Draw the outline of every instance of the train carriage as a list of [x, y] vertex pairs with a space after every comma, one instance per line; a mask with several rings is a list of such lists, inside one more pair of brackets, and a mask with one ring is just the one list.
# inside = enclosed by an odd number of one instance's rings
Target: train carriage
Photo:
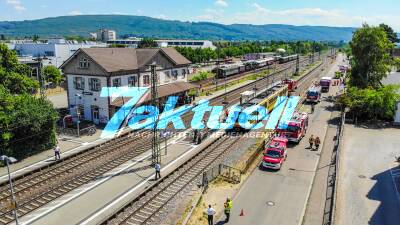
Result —
[[[279, 97], [287, 96], [289, 92], [287, 85], [282, 84], [278, 84], [273, 87], [266, 90], [256, 95], [254, 92], [250, 91], [243, 92], [241, 95], [240, 102], [237, 106], [242, 110], [249, 107], [256, 105], [262, 106], [266, 109], [267, 113], [271, 113], [275, 106], [277, 102]], [[246, 130], [241, 127], [238, 121], [236, 121], [233, 128], [236, 130]], [[255, 125], [264, 118], [260, 118], [255, 121], [251, 121], [250, 123]], [[225, 116], [230, 115], [227, 111]], [[237, 116], [238, 119], [238, 115]]]

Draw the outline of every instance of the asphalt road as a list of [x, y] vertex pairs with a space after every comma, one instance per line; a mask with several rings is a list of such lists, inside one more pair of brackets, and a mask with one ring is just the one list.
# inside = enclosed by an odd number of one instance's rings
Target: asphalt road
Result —
[[[310, 125], [306, 137], [297, 145], [291, 146], [288, 150], [288, 158], [280, 171], [267, 171], [260, 169], [256, 169], [243, 185], [233, 200], [233, 207], [231, 213], [231, 221], [227, 224], [232, 225], [255, 225], [259, 224], [288, 225], [302, 224], [302, 220], [305, 212], [307, 201], [311, 188], [321, 151], [311, 151], [308, 148], [308, 139], [311, 134], [319, 136], [324, 144], [327, 127], [328, 128], [331, 115], [330, 107], [332, 103], [325, 98], [328, 94], [325, 94], [322, 102], [316, 106], [314, 114], [310, 114]], [[332, 76], [337, 67], [335, 64], [329, 72], [328, 76]], [[217, 224], [223, 224], [224, 215]], [[243, 209], [244, 216], [239, 216]]]
[[[336, 222], [337, 225], [361, 225], [365, 224], [376, 225], [396, 225], [400, 224], [400, 200], [394, 184], [394, 179], [399, 179], [400, 174], [395, 175], [396, 169], [390, 170], [398, 165], [394, 161], [395, 155], [400, 155], [400, 129], [393, 128], [381, 129], [377, 129], [366, 127], [355, 127], [352, 125], [346, 125], [344, 133], [343, 144], [340, 157], [339, 183]], [[400, 186], [400, 181], [397, 185]]]

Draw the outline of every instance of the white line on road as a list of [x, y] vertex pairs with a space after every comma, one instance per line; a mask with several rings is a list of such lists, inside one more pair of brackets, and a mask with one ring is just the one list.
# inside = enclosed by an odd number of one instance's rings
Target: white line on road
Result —
[[[399, 203], [400, 201], [400, 197], [399, 186], [398, 188], [397, 184], [395, 180], [395, 176], [396, 177], [400, 175], [394, 175], [393, 173], [393, 169], [391, 166], [390, 170], [392, 181], [396, 191], [396, 195], [398, 199]], [[396, 171], [400, 169], [395, 169]]]
[[151, 154], [146, 154], [146, 155], [134, 162], [128, 165], [114, 173], [102, 179], [94, 183], [88, 187], [84, 188], [80, 191], [68, 198], [64, 199], [54, 206], [40, 208], [42, 209], [46, 209], [45, 211], [39, 214], [28, 215], [25, 217], [29, 217], [31, 216], [34, 217], [26, 221], [22, 222], [22, 224], [28, 224], [33, 222], [48, 214], [49, 213], [62, 206], [76, 198], [89, 191], [103, 183], [110, 179], [115, 175], [120, 173], [142, 161], [151, 156]]
[[[112, 207], [119, 202], [128, 196], [139, 188], [146, 184], [153, 176], [153, 174], [148, 177], [148, 178], [144, 180], [140, 183], [113, 201], [109, 203], [104, 207], [90, 216], [90, 217], [78, 224], [81, 225], [85, 225], [87, 224], [103, 213], [107, 210]], [[194, 150], [196, 148], [191, 148], [183, 154], [171, 162], [160, 171], [164, 171], [178, 161]]]
[[[21, 223], [22, 224], [28, 224], [33, 222], [37, 220], [58, 208], [75, 199], [85, 193], [91, 190], [105, 182], [110, 179], [115, 175], [120, 173], [126, 170], [139, 163], [152, 155], [149, 153], [134, 162], [129, 164], [126, 166], [115, 172], [110, 174], [105, 174], [108, 175], [108, 176], [100, 180], [85, 188], [85, 187], [81, 188], [82, 190], [72, 195], [68, 198], [66, 198], [60, 201], [58, 201], [59, 203], [54, 206], [48, 207], [43, 207], [39, 209], [46, 209], [45, 211], [39, 214], [34, 215], [36, 214], [27, 215], [24, 217], [34, 217], [30, 219]], [[180, 157], [179, 157], [175, 160], [170, 163], [172, 163], [181, 158], [189, 152], [193, 150], [196, 146], [192, 146], [187, 152]], [[146, 182], [154, 175], [149, 175], [151, 176], [147, 179], [144, 181]], [[169, 163], [166, 167], [167, 168], [169, 167]], [[167, 144], [170, 145], [172, 144]]]

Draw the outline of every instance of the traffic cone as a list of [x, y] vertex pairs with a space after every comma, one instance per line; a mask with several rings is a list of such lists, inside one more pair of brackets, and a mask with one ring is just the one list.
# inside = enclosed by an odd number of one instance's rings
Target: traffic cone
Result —
[[244, 216], [244, 210], [242, 208], [239, 216]]

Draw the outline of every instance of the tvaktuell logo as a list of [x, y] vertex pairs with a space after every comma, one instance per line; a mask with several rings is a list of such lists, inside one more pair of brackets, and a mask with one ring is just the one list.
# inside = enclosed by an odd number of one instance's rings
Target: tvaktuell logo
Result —
[[[179, 97], [175, 96], [170, 96], [165, 104], [160, 115], [161, 109], [151, 105], [142, 105], [136, 106], [149, 90], [149, 87], [104, 87], [101, 92], [101, 97], [109, 97], [113, 98], [124, 97], [129, 99], [113, 116], [107, 124], [101, 135], [101, 138], [114, 137], [122, 127], [128, 125], [132, 130], [147, 129], [154, 129], [154, 125], [158, 129], [163, 130], [167, 128], [168, 124], [172, 123], [176, 130], [187, 130], [181, 116], [191, 110], [194, 114], [191, 123], [191, 128], [199, 130], [206, 128], [220, 130], [228, 130], [233, 128], [236, 122], [244, 129], [252, 130], [264, 128], [265, 129], [276, 129], [280, 117], [279, 129], [285, 129], [287, 125], [286, 121], [290, 120], [300, 99], [299, 95], [290, 97], [282, 96], [278, 98], [271, 113], [264, 107], [256, 105], [244, 108], [237, 104], [228, 108], [228, 114], [222, 122], [221, 117], [225, 111], [223, 106], [210, 106], [208, 100], [202, 100], [196, 105], [185, 105], [175, 108]], [[210, 114], [208, 121], [204, 121], [204, 116], [208, 111]], [[265, 126], [264, 121], [267, 121]]]

